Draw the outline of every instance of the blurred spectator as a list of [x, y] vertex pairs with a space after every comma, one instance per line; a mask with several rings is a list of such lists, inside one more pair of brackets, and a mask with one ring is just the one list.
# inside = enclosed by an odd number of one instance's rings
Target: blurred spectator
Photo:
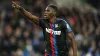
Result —
[[16, 56], [23, 56], [23, 52], [19, 47], [16, 52]]

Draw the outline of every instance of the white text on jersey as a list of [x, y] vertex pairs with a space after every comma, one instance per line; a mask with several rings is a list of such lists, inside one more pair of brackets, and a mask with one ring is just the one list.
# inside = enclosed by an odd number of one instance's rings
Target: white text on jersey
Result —
[[51, 33], [55, 35], [61, 35], [61, 31], [55, 31], [51, 29], [47, 28], [46, 27], [46, 32]]

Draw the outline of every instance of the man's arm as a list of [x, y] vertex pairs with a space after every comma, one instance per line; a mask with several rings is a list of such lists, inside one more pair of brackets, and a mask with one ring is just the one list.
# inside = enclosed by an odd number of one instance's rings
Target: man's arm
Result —
[[73, 56], [77, 56], [77, 46], [76, 41], [75, 41], [73, 32], [71, 32], [67, 34], [69, 39], [71, 40], [71, 42], [73, 50]]
[[19, 10], [22, 14], [30, 20], [32, 20], [34, 23], [39, 24], [39, 20], [37, 16], [33, 15], [29, 12], [27, 11], [22, 7], [16, 3], [12, 1], [12, 7]]
[[65, 24], [65, 26], [64, 26], [66, 30], [67, 34], [68, 37], [71, 41], [73, 52], [73, 56], [77, 56], [77, 46], [76, 42], [74, 38], [74, 34], [71, 29], [68, 23], [64, 20]]

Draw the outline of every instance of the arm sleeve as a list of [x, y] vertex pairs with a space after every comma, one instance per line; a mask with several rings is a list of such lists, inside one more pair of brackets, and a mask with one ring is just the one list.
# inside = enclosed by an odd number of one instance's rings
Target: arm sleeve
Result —
[[39, 26], [42, 28], [44, 28], [46, 23], [45, 24], [45, 19], [39, 19]]
[[72, 31], [68, 23], [66, 25], [68, 34], [70, 32], [72, 32]]
[[68, 33], [72, 32], [71, 28], [68, 23], [64, 20], [64, 26], [65, 24], [64, 28], [66, 28], [67, 33]]

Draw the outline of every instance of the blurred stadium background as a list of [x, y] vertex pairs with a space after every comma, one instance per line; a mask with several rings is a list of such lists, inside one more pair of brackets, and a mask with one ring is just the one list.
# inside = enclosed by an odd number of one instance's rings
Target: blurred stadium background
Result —
[[[100, 56], [100, 0], [15, 0], [16, 2], [17, 3], [24, 7], [27, 10], [33, 14], [37, 16], [41, 17], [43, 16], [43, 12], [45, 8], [48, 4], [56, 4], [59, 8], [59, 12], [57, 16], [58, 17], [62, 17], [69, 22], [70, 25], [72, 29], [75, 34], [75, 39], [77, 40], [78, 48], [78, 56]], [[43, 56], [43, 51], [44, 43], [43, 36], [41, 28], [36, 25], [31, 21], [30, 21], [24, 17], [16, 10], [12, 9], [11, 5], [11, 1], [7, 0], [0, 0], [0, 56]], [[68, 56], [72, 56], [72, 49], [70, 49], [70, 55]]]

